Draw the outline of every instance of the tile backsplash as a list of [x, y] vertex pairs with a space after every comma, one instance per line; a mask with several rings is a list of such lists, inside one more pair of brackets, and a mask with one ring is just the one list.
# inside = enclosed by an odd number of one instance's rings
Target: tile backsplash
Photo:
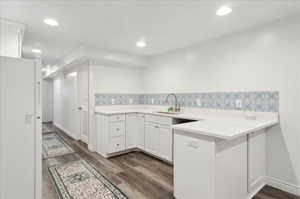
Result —
[[[241, 110], [253, 111], [268, 112], [278, 112], [279, 108], [279, 93], [275, 91], [265, 91], [261, 92], [218, 92], [196, 93], [174, 93], [178, 96], [178, 101], [182, 107], [206, 108], [221, 109], [239, 109], [238, 104], [240, 101], [242, 106]], [[171, 95], [169, 98], [169, 103], [165, 102], [165, 99], [168, 93], [139, 94], [118, 94], [103, 93], [95, 95], [95, 102], [96, 106], [109, 105], [128, 105], [132, 104], [137, 105], [141, 104], [150, 105], [169, 105], [174, 104], [174, 99]]]

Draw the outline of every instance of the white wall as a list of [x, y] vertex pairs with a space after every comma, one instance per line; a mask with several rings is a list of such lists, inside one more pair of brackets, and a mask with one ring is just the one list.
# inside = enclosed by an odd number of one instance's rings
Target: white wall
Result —
[[125, 67], [103, 66], [98, 64], [92, 63], [92, 65], [94, 68], [93, 73], [95, 80], [95, 93], [139, 93], [143, 91], [141, 75], [142, 75], [142, 69], [133, 67]]
[[66, 72], [58, 75], [53, 81], [53, 120], [54, 124], [67, 133], [67, 134], [75, 139], [80, 139], [80, 128], [79, 115], [77, 111], [77, 77], [67, 75], [70, 74]]
[[53, 121], [53, 81], [51, 80], [43, 80], [42, 83], [42, 121], [45, 122], [49, 122]]
[[300, 128], [299, 124], [300, 108], [300, 96], [299, 98], [300, 85], [299, 81], [300, 75], [300, 17], [292, 19], [287, 19], [261, 27], [242, 32], [197, 45], [193, 47], [168, 53], [153, 60], [152, 66], [148, 67], [144, 72], [145, 88], [147, 92], [187, 92], [230, 91], [265, 91], [272, 90], [280, 91], [280, 125], [272, 129], [268, 134], [267, 142], [268, 166], [268, 175], [276, 179], [291, 184], [290, 188], [298, 189], [300, 195]]

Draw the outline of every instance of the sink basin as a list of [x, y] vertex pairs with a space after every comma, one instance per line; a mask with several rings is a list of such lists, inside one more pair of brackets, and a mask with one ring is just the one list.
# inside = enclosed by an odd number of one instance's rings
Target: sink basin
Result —
[[158, 111], [155, 113], [168, 114], [180, 114], [183, 112], [175, 112], [171, 111], [173, 112], [169, 111], [171, 112], [165, 111]]

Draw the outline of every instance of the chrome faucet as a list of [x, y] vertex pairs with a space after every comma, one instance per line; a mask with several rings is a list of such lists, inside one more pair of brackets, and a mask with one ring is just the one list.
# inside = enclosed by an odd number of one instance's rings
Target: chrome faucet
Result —
[[177, 97], [174, 93], [170, 93], [172, 94], [168, 94], [165, 100], [166, 103], [170, 103], [168, 102], [168, 98], [171, 96], [174, 96], [175, 102], [175, 110], [173, 111], [178, 112], [180, 111], [180, 108]]

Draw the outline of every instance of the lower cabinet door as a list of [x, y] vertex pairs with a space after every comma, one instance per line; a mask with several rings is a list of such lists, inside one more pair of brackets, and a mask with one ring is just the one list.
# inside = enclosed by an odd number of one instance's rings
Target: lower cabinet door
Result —
[[126, 147], [124, 148], [128, 149], [135, 148], [136, 146], [138, 130], [138, 118], [136, 114], [128, 114], [130, 115], [126, 115]]
[[145, 151], [146, 151], [152, 154], [157, 155], [158, 151], [158, 141], [159, 127], [157, 125], [149, 123], [146, 123], [145, 126]]
[[173, 133], [171, 128], [168, 128], [160, 126], [159, 129], [159, 137], [158, 141], [159, 145], [158, 150], [158, 156], [162, 158], [171, 162], [173, 161]]
[[125, 136], [121, 136], [117, 137], [111, 138], [110, 142], [110, 146], [109, 153], [113, 153], [118, 152], [125, 150]]
[[144, 115], [140, 114], [138, 117], [138, 122], [137, 124], [138, 128], [137, 135], [136, 133], [137, 138], [136, 143], [137, 147], [143, 150], [145, 150], [145, 120]]

